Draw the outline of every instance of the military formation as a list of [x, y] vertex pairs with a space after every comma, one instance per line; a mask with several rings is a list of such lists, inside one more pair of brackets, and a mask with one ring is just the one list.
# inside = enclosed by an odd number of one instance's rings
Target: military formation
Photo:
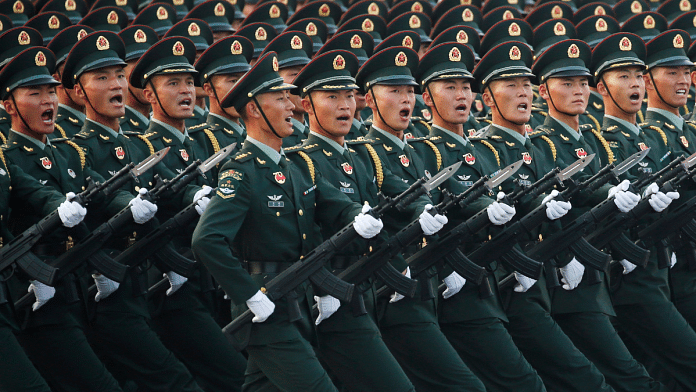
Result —
[[165, 0], [1, 0], [0, 9], [0, 227], [0, 391], [208, 391], [520, 391], [525, 392], [696, 391], [696, 0], [547, 1], [489, 0], [356, 0]]

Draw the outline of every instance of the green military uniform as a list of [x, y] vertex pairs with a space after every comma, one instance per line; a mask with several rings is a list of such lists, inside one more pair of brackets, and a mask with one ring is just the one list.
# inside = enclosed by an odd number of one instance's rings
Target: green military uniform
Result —
[[[536, 283], [525, 292], [517, 292], [510, 288], [503, 289], [502, 296], [509, 322], [508, 329], [515, 342], [530, 363], [538, 372], [547, 387], [552, 390], [571, 390], [586, 391], [613, 390], [605, 382], [604, 378], [591, 362], [578, 350], [551, 317], [551, 300], [546, 285], [546, 280], [543, 273]], [[553, 157], [543, 153], [534, 147], [528, 136], [524, 136], [511, 129], [492, 124], [481, 133], [494, 147], [498, 153], [501, 168], [521, 159], [526, 163], [518, 171], [515, 176], [523, 184], [530, 185], [547, 173], [553, 166]], [[527, 46], [519, 42], [507, 42], [499, 45], [485, 55], [474, 70], [474, 76], [480, 84], [479, 93], [485, 90], [491, 80], [519, 77], [534, 77], [528, 67], [532, 58], [531, 52]], [[511, 273], [505, 265], [499, 265], [495, 273], [500, 279]], [[533, 244], [538, 231], [537, 230], [522, 241], [521, 245]], [[518, 213], [528, 210], [535, 205], [518, 205]], [[510, 192], [509, 185], [504, 185], [504, 189]]]
[[[186, 367], [164, 345], [149, 325], [150, 319], [146, 297], [148, 282], [146, 269], [140, 266], [132, 269], [114, 293], [97, 302], [89, 298], [92, 311], [91, 322], [88, 338], [110, 370], [121, 383], [131, 379], [142, 387], [150, 389], [164, 388], [168, 390], [200, 391]], [[152, 153], [153, 147], [143, 136], [133, 135], [129, 136], [87, 118], [83, 129], [75, 137], [74, 141], [85, 153], [87, 165], [107, 179], [129, 163], [139, 163]], [[88, 35], [75, 45], [66, 61], [63, 84], [68, 88], [73, 88], [83, 73], [115, 65], [125, 65], [125, 44], [115, 33], [99, 32]], [[143, 236], [141, 229], [147, 229], [140, 225], [132, 225], [127, 231], [131, 236], [116, 236], [103, 246], [111, 256], [124, 250], [132, 239]], [[140, 176], [137, 182], [132, 180], [123, 188], [136, 196], [140, 188], [150, 188], [154, 185], [153, 172], [149, 171]], [[108, 46], [106, 50], [93, 51], [94, 46], [101, 48]]]
[[7, 113], [2, 105], [0, 105], [0, 141], [4, 144], [6, 143], [8, 134], [11, 127], [11, 118]]
[[[225, 338], [211, 314], [215, 288], [205, 267], [198, 265], [186, 283], [171, 295], [166, 295], [163, 289], [149, 293], [153, 327], [163, 341], [191, 371], [199, 385], [206, 390], [226, 390], [239, 387], [244, 361]], [[192, 61], [195, 55], [195, 45], [185, 37], [170, 37], [160, 41], [141, 57], [132, 72], [130, 82], [134, 87], [141, 88], [148, 82], [150, 77], [159, 75], [173, 69], [181, 73], [195, 73]], [[170, 146], [170, 153], [160, 163], [171, 172], [163, 178], [170, 179], [197, 159], [205, 159], [208, 151], [185, 133], [153, 117], [145, 137], [157, 151]], [[200, 190], [199, 186], [210, 184], [215, 175], [215, 168], [205, 178], [199, 177], [179, 195], [171, 200], [161, 200], [157, 216], [162, 223], [192, 202], [194, 191]], [[181, 254], [188, 254], [190, 246], [190, 230], [183, 230], [172, 239], [172, 244]], [[161, 276], [154, 267], [151, 272], [153, 276]]]
[[[246, 308], [245, 301], [254, 296], [265, 283], [293, 262], [305, 255], [320, 243], [321, 235], [315, 219], [327, 224], [333, 224], [337, 221], [348, 223], [359, 213], [361, 206], [353, 203], [325, 180], [322, 172], [307, 164], [298, 166], [287, 161], [280, 153], [260, 142], [247, 137], [242, 150], [221, 169], [217, 191], [199, 222], [193, 237], [192, 246], [196, 258], [206, 266], [234, 303], [233, 315], [241, 314]], [[286, 301], [278, 301], [273, 312], [266, 321], [247, 325], [239, 334], [246, 335], [248, 360], [244, 390], [255, 391], [273, 388], [297, 391], [336, 391], [329, 378], [319, 363], [309, 343], [312, 338], [311, 311], [307, 296], [307, 285], [303, 284], [295, 290], [303, 317], [299, 322], [290, 322]], [[239, 112], [257, 94], [288, 89], [294, 86], [284, 84], [277, 72], [277, 59], [275, 53], [271, 52], [261, 57], [247, 74], [238, 81], [222, 102], [223, 107], [234, 106]]]
[[[18, 316], [21, 321], [22, 330], [17, 336], [29, 357], [47, 381], [53, 390], [70, 391], [95, 390], [120, 391], [118, 383], [99, 360], [87, 342], [84, 330], [85, 315], [81, 293], [84, 288], [81, 278], [85, 268], [79, 268], [56, 283], [55, 296], [37, 311], [30, 309], [18, 309]], [[84, 155], [77, 145], [65, 140], [46, 144], [12, 130], [8, 142], [3, 148], [6, 161], [17, 165], [47, 188], [65, 192], [81, 192], [88, 176], [97, 181], [104, 181], [99, 175], [84, 165]], [[1, 98], [6, 99], [16, 87], [31, 85], [55, 85], [59, 83], [50, 77], [55, 65], [55, 58], [49, 50], [37, 47], [26, 50], [7, 63], [0, 74]], [[15, 233], [20, 233], [43, 217], [40, 211], [32, 208], [31, 198], [10, 200], [12, 212], [9, 225]], [[66, 250], [65, 232], [55, 232], [44, 236], [44, 240], [34, 248], [35, 253], [42, 258], [52, 259]], [[96, 220], [117, 212], [127, 204], [131, 197], [124, 193], [108, 199], [98, 197], [92, 201], [93, 211], [92, 218]], [[27, 281], [15, 273], [8, 282], [16, 299], [26, 293]], [[77, 233], [87, 234], [87, 229], [82, 223], [67, 234], [73, 235]]]

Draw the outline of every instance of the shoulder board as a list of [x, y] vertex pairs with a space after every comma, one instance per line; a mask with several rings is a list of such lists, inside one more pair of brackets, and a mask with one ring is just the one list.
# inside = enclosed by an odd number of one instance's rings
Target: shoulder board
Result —
[[71, 139], [65, 138], [56, 138], [49, 141], [52, 143], [62, 143], [67, 141]]
[[613, 132], [619, 129], [618, 125], [613, 125], [609, 127], [604, 131], [610, 132]]
[[83, 139], [87, 139], [94, 136], [96, 134], [93, 132], [88, 131], [82, 130], [84, 131], [81, 131], [76, 134], [75, 135], [76, 138]]
[[186, 128], [189, 130], [194, 130], [202, 128], [205, 128], [209, 126], [209, 124], [205, 122], [190, 126]]
[[486, 117], [476, 117], [476, 120], [479, 122], [484, 122], [490, 124], [492, 124], [492, 121]]
[[408, 140], [408, 142], [409, 144], [413, 142], [420, 142], [430, 139], [427, 137], [419, 137], [417, 138], [412, 138]]
[[547, 135], [553, 132], [553, 129], [545, 127], [546, 126], [539, 126], [533, 131], [529, 133], [528, 134], [530, 138], [542, 136], [540, 135]]
[[248, 151], [243, 153], [238, 153], [234, 156], [234, 160], [241, 162], [244, 162], [252, 158], [253, 158], [253, 153]]
[[501, 137], [503, 136], [495, 135], [494, 135], [489, 138], [489, 139], [497, 142], [502, 142], [505, 140]]
[[369, 139], [361, 136], [356, 139], [346, 141], [347, 144], [355, 145], [360, 144], [369, 144], [374, 143], [374, 140], [373, 139]]
[[695, 123], [691, 121], [685, 121], [685, 123], [689, 125], [691, 127], [695, 129], [696, 129], [696, 123]]
[[16, 148], [18, 148], [18, 144], [16, 142], [14, 143], [7, 143], [2, 145], [2, 149], [7, 151], [12, 150]]
[[127, 131], [123, 131], [123, 134], [129, 136], [134, 136], [143, 135], [140, 132], [128, 130]]
[[154, 139], [160, 136], [157, 132], [150, 132], [145, 134], [142, 136], [148, 139]]
[[295, 152], [301, 149], [302, 147], [302, 145], [297, 145], [295, 146], [284, 148], [283, 149], [284, 152]]
[[582, 131], [590, 131], [595, 127], [591, 124], [581, 124], [579, 128]]
[[[646, 127], [650, 125], [650, 123], [646, 122], [642, 122], [638, 124], [639, 128], [640, 126], [641, 128]], [[658, 123], [660, 122], [658, 121], [657, 121]]]

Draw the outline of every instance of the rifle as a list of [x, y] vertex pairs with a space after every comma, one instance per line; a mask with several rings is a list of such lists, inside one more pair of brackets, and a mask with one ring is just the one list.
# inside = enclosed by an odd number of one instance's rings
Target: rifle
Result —
[[[288, 294], [308, 279], [334, 297], [345, 302], [351, 301], [353, 297], [354, 285], [343, 281], [324, 268], [325, 263], [338, 251], [359, 237], [351, 222], [304, 257], [283, 271], [261, 288], [271, 301], [276, 301], [284, 297], [288, 300], [289, 318], [291, 322], [302, 318], [296, 296]], [[380, 202], [369, 213], [377, 219], [389, 209], [395, 207], [400, 211], [407, 209], [408, 205], [422, 195], [427, 193], [449, 178], [455, 172], [448, 167], [428, 180], [421, 178], [415, 182], [405, 191], [393, 198], [379, 193]], [[227, 336], [236, 347], [237, 343], [232, 335], [251, 321], [255, 315], [248, 309], [222, 329]]]
[[[44, 234], [52, 232], [63, 224], [57, 210], [48, 215], [16, 237], [4, 247], [0, 248], [0, 272], [15, 264], [36, 280], [51, 286], [57, 279], [57, 272], [56, 268], [49, 266], [28, 252], [41, 238]], [[75, 196], [72, 200], [83, 206], [88, 205], [89, 201], [98, 194], [111, 195], [132, 179], [138, 180], [138, 176], [148, 170], [168, 152], [168, 148], [150, 156], [137, 165], [130, 163], [124, 167], [103, 183], [95, 183], [91, 177], [86, 178], [88, 185], [84, 191]]]

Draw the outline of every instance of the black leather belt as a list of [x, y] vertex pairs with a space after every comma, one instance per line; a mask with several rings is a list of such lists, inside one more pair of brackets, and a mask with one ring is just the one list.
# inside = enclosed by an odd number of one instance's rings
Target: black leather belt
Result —
[[252, 275], [262, 274], [267, 273], [279, 273], [288, 268], [294, 263], [290, 262], [266, 261], [246, 261], [246, 260], [242, 262], [243, 267]]

